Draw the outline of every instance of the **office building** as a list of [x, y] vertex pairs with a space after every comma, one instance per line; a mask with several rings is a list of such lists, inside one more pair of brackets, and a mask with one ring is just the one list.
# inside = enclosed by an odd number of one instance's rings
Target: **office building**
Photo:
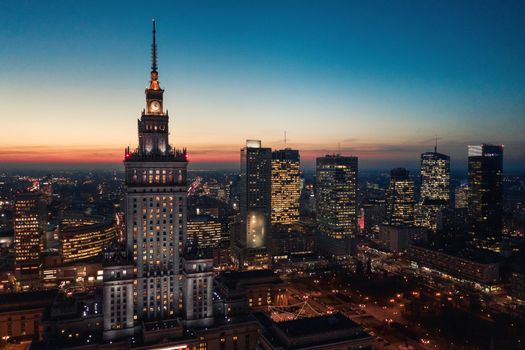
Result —
[[51, 204], [52, 200], [53, 192], [53, 184], [52, 177], [50, 176], [45, 176], [39, 183], [39, 190], [46, 205], [47, 205]]
[[192, 215], [188, 218], [187, 225], [187, 238], [190, 243], [196, 238], [202, 248], [218, 248], [220, 244], [222, 236], [222, 228], [221, 223], [217, 219], [210, 215]]
[[59, 231], [59, 248], [64, 263], [72, 262], [90, 258], [97, 256], [101, 254], [104, 246], [116, 239], [116, 229], [114, 220], [95, 216], [89, 216], [81, 218], [73, 224], [67, 224], [72, 221], [69, 219], [64, 220]]
[[316, 207], [318, 224], [321, 234], [321, 247], [326, 254], [333, 256], [344, 256], [350, 254], [352, 241], [356, 236], [358, 232], [357, 225], [357, 192], [358, 170], [358, 158], [354, 157], [342, 156], [338, 154], [317, 158], [316, 163]]
[[14, 229], [15, 261], [15, 276], [20, 285], [24, 289], [34, 287], [38, 284], [41, 264], [41, 257], [44, 247], [44, 241], [43, 243], [45, 228], [47, 223], [45, 213], [45, 205], [41, 194], [37, 192], [30, 192], [17, 195], [15, 199]]
[[180, 267], [186, 230], [187, 194], [187, 159], [186, 150], [175, 150], [168, 142], [169, 130], [168, 126], [169, 116], [163, 104], [163, 93], [158, 80], [155, 32], [154, 26], [153, 35], [151, 77], [150, 83], [146, 91], [146, 106], [138, 122], [138, 148], [132, 151], [128, 148], [125, 152], [126, 210], [127, 249], [132, 256], [137, 269], [136, 300], [136, 311], [138, 319], [148, 322], [171, 319], [178, 313], [181, 302]]
[[242, 238], [246, 247], [254, 248], [265, 246], [265, 240], [269, 229], [271, 205], [271, 148], [262, 148], [261, 141], [247, 140], [246, 147], [241, 150], [240, 194], [240, 214], [244, 224], [242, 228], [247, 234]]
[[290, 225], [299, 222], [299, 213], [301, 189], [300, 170], [300, 164], [299, 151], [286, 148], [287, 149], [272, 152], [271, 209], [271, 224]]
[[239, 231], [232, 245], [233, 258], [241, 269], [252, 269], [267, 268], [269, 264], [269, 258], [266, 246], [270, 228], [271, 212], [271, 165], [272, 157], [270, 148], [263, 148], [260, 140], [246, 140], [246, 146], [241, 150], [240, 189], [239, 200], [240, 204], [239, 223]]
[[454, 194], [455, 198], [454, 207], [457, 209], [467, 209], [468, 207], [469, 193], [469, 189], [468, 185], [464, 184], [455, 188]]
[[421, 185], [420, 200], [418, 205], [417, 222], [418, 226], [426, 227], [434, 231], [437, 231], [437, 219], [439, 212], [448, 207], [450, 196], [450, 157], [446, 155], [437, 152], [437, 146], [433, 152], [428, 152], [421, 154], [421, 167], [420, 171], [421, 181]]
[[427, 242], [427, 229], [423, 227], [407, 226], [398, 226], [380, 225], [379, 240], [383, 247], [392, 252], [401, 252], [406, 251], [411, 244], [418, 242]]
[[468, 172], [469, 200], [468, 209], [471, 228], [471, 234], [475, 240], [496, 240], [500, 237], [502, 228], [502, 213], [503, 201], [502, 188], [503, 166], [503, 145], [493, 145], [483, 144], [481, 145], [468, 145]]
[[[286, 292], [286, 284], [273, 270], [254, 270], [252, 271], [228, 271], [220, 273], [216, 279], [216, 292], [226, 305], [236, 305], [243, 310], [246, 302], [249, 308], [255, 310], [265, 310], [270, 306], [284, 306], [288, 304], [288, 298]], [[226, 314], [230, 315], [228, 309], [225, 309]], [[235, 313], [240, 310], [229, 310]]]
[[386, 191], [386, 220], [388, 225], [399, 226], [409, 226], [414, 225], [414, 206], [415, 202], [414, 195], [414, 181], [409, 178], [409, 172], [403, 168], [396, 168], [391, 171], [391, 178], [389, 186]]
[[279, 225], [272, 227], [272, 233], [269, 245], [269, 249], [271, 253], [273, 263], [280, 262], [285, 262], [289, 260], [312, 255], [317, 251], [317, 231], [313, 225], [308, 225], [300, 223], [289, 226]]
[[421, 154], [421, 201], [424, 201], [425, 199], [449, 201], [450, 197], [450, 157], [446, 155], [437, 152], [437, 148], [432, 152], [428, 152]]
[[470, 250], [452, 251], [442, 250], [422, 244], [414, 244], [409, 247], [407, 251], [407, 259], [416, 263], [419, 269], [424, 272], [423, 266], [429, 271], [443, 278], [451, 280], [458, 283], [463, 284], [486, 291], [491, 291], [500, 278], [500, 257], [495, 254], [490, 254], [489, 252], [475, 249]]

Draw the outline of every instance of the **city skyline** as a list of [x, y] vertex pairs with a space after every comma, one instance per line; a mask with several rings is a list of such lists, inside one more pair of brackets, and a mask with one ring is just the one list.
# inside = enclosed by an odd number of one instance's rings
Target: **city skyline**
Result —
[[[249, 5], [230, 4], [227, 11], [216, 4], [196, 9], [184, 4], [161, 3], [154, 10], [131, 3], [125, 20], [116, 15], [123, 9], [115, 2], [108, 3], [105, 10], [84, 3], [73, 9], [60, 2], [47, 6], [29, 2], [6, 2], [1, 17], [7, 25], [0, 33], [4, 46], [0, 61], [7, 69], [0, 85], [0, 91], [7, 101], [2, 114], [4, 132], [0, 145], [0, 160], [6, 167], [93, 167], [122, 168], [122, 145], [137, 143], [133, 136], [134, 120], [145, 106], [141, 102], [141, 89], [147, 86], [148, 77], [143, 71], [149, 64], [149, 32], [146, 28], [153, 16], [158, 19], [160, 83], [167, 91], [165, 107], [171, 111], [172, 140], [176, 147], [188, 146], [190, 162], [193, 168], [238, 169], [239, 151], [246, 139], [261, 139], [268, 148], [284, 148], [284, 130], [288, 132], [287, 146], [300, 150], [304, 166], [312, 171], [315, 157], [336, 153], [358, 156], [363, 169], [403, 167], [417, 169], [420, 154], [433, 148], [436, 135], [439, 139], [439, 151], [451, 156], [452, 170], [467, 170], [467, 144], [492, 143], [505, 145], [505, 170], [521, 170], [525, 156], [523, 140], [525, 102], [525, 70], [522, 63], [525, 52], [522, 4], [471, 6], [459, 4], [452, 7], [433, 4], [430, 8], [405, 2], [393, 6], [381, 2], [378, 6], [333, 2], [317, 14], [318, 3], [314, 2], [296, 7], [291, 3], [281, 6], [272, 2], [249, 9]], [[24, 118], [8, 118], [20, 113], [20, 106], [24, 106]]]
[[[162, 1], [142, 6], [111, 2], [70, 7], [66, 1], [43, 6], [29, 1], [14, 5], [10, 17], [24, 18], [13, 32], [8, 22], [8, 54], [0, 58], [10, 69], [0, 88], [8, 100], [0, 149], [0, 349], [288, 350], [373, 349], [525, 350], [525, 184], [522, 119], [525, 103], [521, 96], [521, 65], [508, 65], [524, 43], [516, 44], [523, 29], [506, 37], [520, 6], [413, 4], [409, 2], [358, 5], [347, 2], [231, 2], [165, 5]], [[151, 19], [148, 42], [141, 41], [144, 16], [157, 11], [163, 18]], [[150, 50], [133, 49], [138, 41]], [[25, 50], [29, 58], [14, 59]], [[38, 16], [18, 16], [37, 10]], [[145, 91], [137, 81], [147, 79]]]

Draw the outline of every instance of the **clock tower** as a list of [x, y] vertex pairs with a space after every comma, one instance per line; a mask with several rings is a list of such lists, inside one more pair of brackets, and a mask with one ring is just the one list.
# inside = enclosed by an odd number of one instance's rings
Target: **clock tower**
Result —
[[160, 85], [158, 80], [157, 63], [156, 30], [155, 21], [153, 21], [153, 26], [152, 61], [149, 86], [146, 90], [146, 108], [143, 112], [141, 118], [138, 122], [139, 136], [139, 148], [144, 154], [165, 155], [169, 152], [168, 137], [168, 125], [169, 117], [167, 111], [164, 113], [163, 104], [163, 96], [164, 90], [160, 88]]
[[159, 87], [157, 68], [156, 28], [153, 20], [152, 62], [149, 85], [146, 90], [146, 106], [138, 122], [138, 148], [134, 150], [126, 149], [124, 161], [126, 177], [125, 215], [126, 225], [126, 240], [128, 253], [133, 257], [133, 262], [136, 269], [136, 282], [134, 286], [134, 315], [138, 322], [153, 323], [174, 318], [179, 314], [182, 301], [180, 292], [181, 288], [181, 257], [186, 236], [187, 196], [187, 159], [186, 150], [176, 150], [169, 144], [168, 115], [163, 106], [163, 90]]

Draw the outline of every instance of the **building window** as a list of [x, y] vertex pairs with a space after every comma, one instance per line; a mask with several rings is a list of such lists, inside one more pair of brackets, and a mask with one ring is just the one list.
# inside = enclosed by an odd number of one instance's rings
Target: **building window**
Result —
[[237, 336], [233, 336], [233, 350], [238, 350], [238, 338]]

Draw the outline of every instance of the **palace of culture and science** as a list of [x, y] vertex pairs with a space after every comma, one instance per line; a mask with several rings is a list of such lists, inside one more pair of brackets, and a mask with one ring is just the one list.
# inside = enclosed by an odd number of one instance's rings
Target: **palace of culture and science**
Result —
[[158, 78], [155, 22], [153, 23], [152, 65], [149, 85], [146, 90], [146, 107], [138, 121], [138, 149], [126, 148], [124, 160], [126, 181], [125, 205], [126, 215], [126, 247], [108, 246], [104, 252], [103, 283], [102, 290], [92, 294], [74, 296], [73, 300], [56, 298], [49, 314], [43, 317], [43, 342], [33, 344], [35, 348], [78, 348], [93, 347], [111, 349], [140, 348], [147, 349], [236, 349], [243, 350], [256, 349], [258, 326], [256, 318], [245, 306], [247, 300], [224, 298], [213, 290], [213, 258], [208, 251], [200, 247], [197, 240], [186, 246], [187, 198], [187, 168], [188, 162], [186, 150], [176, 150], [169, 143], [169, 117], [163, 103], [163, 93]]
[[138, 135], [139, 147], [133, 152], [126, 150], [124, 163], [126, 178], [126, 212], [127, 250], [132, 256], [137, 269], [137, 296], [135, 300], [137, 317], [146, 321], [169, 319], [178, 313], [181, 301], [180, 288], [180, 264], [186, 229], [187, 163], [186, 152], [173, 149], [169, 144], [169, 116], [163, 105], [163, 90], [159, 86], [156, 58], [155, 26], [153, 32], [151, 78], [149, 86], [146, 90], [146, 107], [138, 123]]

